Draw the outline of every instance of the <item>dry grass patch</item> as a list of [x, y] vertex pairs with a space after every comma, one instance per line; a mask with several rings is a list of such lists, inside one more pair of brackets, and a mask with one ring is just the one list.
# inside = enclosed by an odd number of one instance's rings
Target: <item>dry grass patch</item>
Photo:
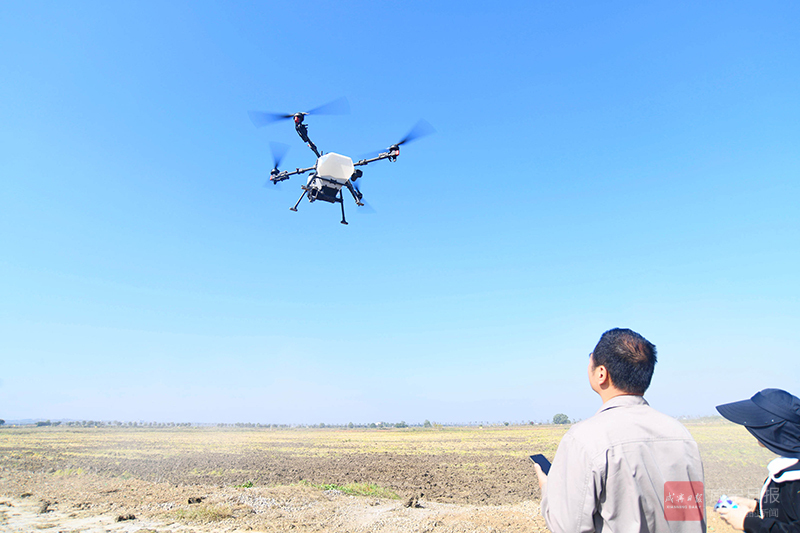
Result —
[[232, 509], [229, 505], [218, 505], [201, 504], [174, 511], [175, 518], [180, 521], [198, 523], [209, 523], [216, 522], [230, 518], [234, 515]]

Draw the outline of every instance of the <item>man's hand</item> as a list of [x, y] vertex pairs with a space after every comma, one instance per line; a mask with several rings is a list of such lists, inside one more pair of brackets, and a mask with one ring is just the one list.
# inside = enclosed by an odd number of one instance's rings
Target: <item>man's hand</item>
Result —
[[724, 520], [736, 530], [743, 530], [743, 525], [745, 517], [752, 511], [743, 505], [737, 508], [720, 508], [716, 510]]
[[757, 503], [757, 500], [748, 498], [738, 497], [731, 497], [730, 500], [740, 508], [744, 508], [751, 512], [755, 512], [756, 507]]
[[544, 473], [539, 464], [534, 463], [534, 468], [537, 475], [538, 480], [541, 494], [543, 497], [546, 490], [547, 484], [548, 479], [546, 474]]

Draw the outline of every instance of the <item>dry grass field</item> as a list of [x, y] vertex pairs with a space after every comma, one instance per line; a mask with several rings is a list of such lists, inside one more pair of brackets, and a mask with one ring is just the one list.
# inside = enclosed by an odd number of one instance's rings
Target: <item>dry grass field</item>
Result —
[[[544, 523], [538, 512], [539, 491], [528, 455], [541, 452], [551, 458], [567, 426], [504, 426], [480, 428], [329, 429], [209, 428], [3, 428], [0, 432], [0, 530], [19, 531], [351, 531], [545, 531]], [[721, 494], [756, 495], [765, 475], [765, 465], [774, 455], [758, 446], [743, 428], [718, 419], [685, 422], [699, 444], [706, 469], [706, 499], [713, 504]], [[709, 531], [731, 531], [710, 512]]]

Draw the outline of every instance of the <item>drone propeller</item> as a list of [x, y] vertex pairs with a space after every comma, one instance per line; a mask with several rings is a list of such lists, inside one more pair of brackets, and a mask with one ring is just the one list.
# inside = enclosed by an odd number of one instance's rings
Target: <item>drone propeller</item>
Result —
[[[289, 146], [285, 144], [276, 142], [270, 142], [270, 146], [273, 160], [274, 166], [270, 173], [271, 176], [279, 174], [279, 166], [282, 160], [285, 156], [289, 148]], [[272, 189], [273, 190], [283, 190], [279, 182], [273, 181], [271, 179], [266, 182], [264, 186]]]
[[281, 192], [283, 191], [283, 186], [282, 182], [274, 182], [270, 180], [267, 180], [264, 184], [264, 188], [268, 189], [269, 190]]
[[363, 215], [367, 215], [376, 214], [377, 212], [370, 203], [362, 199], [361, 201], [362, 205], [358, 207], [356, 213]]
[[[357, 213], [362, 214], [375, 214], [376, 210], [372, 206], [371, 204], [365, 201], [362, 196], [359, 201], [360, 201], [362, 205], [358, 207]], [[362, 195], [361, 190], [361, 186], [357, 183], [358, 178], [350, 179], [353, 186], [360, 196]]]
[[420, 119], [405, 136], [401, 141], [392, 145], [386, 149], [372, 152], [363, 155], [362, 158], [372, 158], [386, 152], [387, 150], [392, 151], [399, 150], [399, 146], [413, 141], [433, 133], [436, 131], [430, 123], [423, 119]]
[[293, 114], [283, 114], [266, 112], [252, 111], [248, 111], [248, 115], [252, 123], [257, 127], [262, 127], [281, 120], [292, 118]]
[[346, 97], [342, 97], [317, 107], [303, 114], [314, 114], [337, 115], [349, 114], [350, 110], [349, 103]]
[[278, 121], [292, 118], [296, 115], [316, 115], [325, 114], [329, 115], [348, 114], [350, 111], [349, 103], [345, 97], [340, 98], [317, 107], [306, 112], [290, 113], [292, 114], [255, 111], [249, 111], [248, 115], [252, 123], [257, 127], [262, 127]]
[[423, 119], [422, 119], [417, 122], [402, 140], [391, 147], [398, 147], [403, 144], [410, 142], [433, 133], [436, 131], [430, 123]]
[[274, 142], [270, 142], [270, 146], [272, 154], [274, 165], [273, 170], [277, 171], [280, 164], [282, 160], [285, 156], [290, 146], [282, 143]]

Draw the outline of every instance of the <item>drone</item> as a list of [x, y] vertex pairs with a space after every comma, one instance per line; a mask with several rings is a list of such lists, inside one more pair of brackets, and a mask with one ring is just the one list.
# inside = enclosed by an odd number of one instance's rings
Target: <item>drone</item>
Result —
[[359, 207], [364, 207], [363, 195], [355, 182], [364, 175], [359, 167], [385, 159], [395, 163], [400, 153], [400, 146], [435, 131], [426, 120], [420, 120], [403, 139], [385, 150], [354, 162], [351, 158], [334, 152], [322, 153], [308, 136], [308, 126], [305, 122], [306, 115], [333, 114], [347, 114], [350, 106], [344, 97], [304, 112], [299, 112], [290, 114], [255, 111], [248, 112], [251, 121], [257, 128], [279, 121], [293, 119], [296, 132], [317, 158], [314, 166], [292, 170], [279, 170], [280, 163], [286, 153], [288, 146], [275, 143], [271, 143], [274, 166], [270, 173], [269, 181], [276, 185], [294, 175], [309, 174], [305, 185], [301, 186], [302, 192], [301, 196], [290, 210], [296, 212], [298, 206], [305, 196], [310, 202], [319, 201], [341, 204], [342, 218], [341, 223], [347, 225], [344, 208], [343, 187], [348, 190]]

